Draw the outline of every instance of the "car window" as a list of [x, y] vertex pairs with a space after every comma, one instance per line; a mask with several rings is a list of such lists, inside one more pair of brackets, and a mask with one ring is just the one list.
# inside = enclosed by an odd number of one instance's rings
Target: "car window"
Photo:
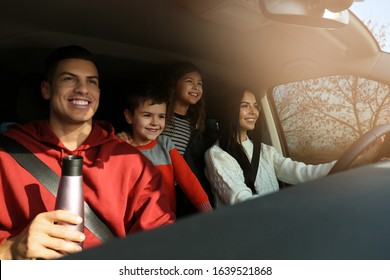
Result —
[[290, 155], [293, 159], [309, 163], [327, 162], [338, 158], [345, 149], [349, 147], [351, 143], [371, 128], [379, 124], [388, 123], [390, 119], [390, 101], [389, 86], [379, 82], [355, 76], [331, 76], [294, 82], [278, 86], [274, 88], [272, 95], [280, 120]]
[[368, 1], [357, 1], [350, 7], [350, 11], [352, 11], [366, 26], [371, 32], [375, 39], [376, 39], [381, 50], [386, 52], [390, 52], [390, 46], [389, 42], [390, 32], [390, 15], [388, 12], [390, 8], [390, 2], [383, 0], [372, 0]]

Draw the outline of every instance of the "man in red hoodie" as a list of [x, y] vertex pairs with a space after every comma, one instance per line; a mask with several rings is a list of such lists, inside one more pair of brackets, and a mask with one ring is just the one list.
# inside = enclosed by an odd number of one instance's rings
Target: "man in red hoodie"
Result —
[[[115, 137], [113, 128], [108, 122], [91, 120], [98, 108], [100, 94], [98, 69], [92, 55], [84, 48], [77, 46], [67, 46], [56, 50], [47, 58], [45, 79], [41, 85], [42, 97], [50, 102], [50, 115], [48, 120], [35, 121], [22, 125], [14, 125], [4, 134], [22, 144], [60, 176], [62, 157], [69, 155], [80, 155], [84, 157], [83, 178], [85, 200], [96, 214], [110, 230], [114, 236], [123, 237], [135, 231], [147, 230], [172, 223], [175, 217], [164, 194], [161, 175], [150, 162], [136, 149]], [[81, 232], [72, 230], [62, 223], [78, 224], [82, 221], [81, 217], [64, 210], [54, 210], [55, 198], [38, 180], [16, 162], [7, 152], [0, 148], [0, 259], [51, 259], [82, 250], [77, 243], [83, 240], [85, 249], [102, 243], [87, 227]]]

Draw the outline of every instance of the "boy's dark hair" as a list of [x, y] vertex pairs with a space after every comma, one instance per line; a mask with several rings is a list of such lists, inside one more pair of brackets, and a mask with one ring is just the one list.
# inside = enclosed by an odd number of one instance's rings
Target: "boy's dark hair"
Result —
[[99, 71], [96, 61], [92, 53], [83, 47], [76, 45], [69, 45], [71, 46], [66, 46], [55, 49], [47, 58], [46, 60], [44, 77], [47, 82], [51, 83], [56, 69], [59, 61], [66, 59], [70, 59], [74, 58], [83, 59], [92, 62], [96, 67]]
[[125, 106], [133, 115], [136, 108], [141, 104], [148, 100], [152, 101], [151, 105], [158, 104], [166, 103], [168, 108], [169, 97], [160, 90], [152, 85], [146, 84], [137, 84], [132, 87], [126, 97], [126, 102]]

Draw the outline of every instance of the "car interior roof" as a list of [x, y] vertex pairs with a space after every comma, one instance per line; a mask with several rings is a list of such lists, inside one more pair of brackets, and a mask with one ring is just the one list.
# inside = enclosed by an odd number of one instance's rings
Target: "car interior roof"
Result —
[[[0, 74], [3, 78], [10, 75], [23, 75], [27, 73], [41, 73], [44, 59], [52, 49], [62, 45], [75, 44], [83, 45], [97, 55], [103, 79], [112, 84], [128, 79], [156, 65], [183, 60], [187, 60], [196, 64], [203, 70], [205, 79], [210, 87], [216, 87], [215, 91], [223, 91], [223, 83], [237, 83], [254, 88], [262, 95], [275, 85], [307, 78], [339, 74], [358, 74], [384, 81], [384, 64], [380, 60], [389, 60], [388, 56], [380, 53], [378, 44], [366, 27], [351, 13], [350, 22], [347, 26], [337, 29], [311, 28], [275, 22], [264, 17], [257, 6], [257, 1], [231, 0], [154, 0], [132, 1], [119, 0], [111, 1], [109, 11], [106, 2], [87, 0], [82, 1], [70, 0], [59, 7], [57, 1], [43, 0], [31, 1], [15, 0], [3, 3], [0, 13], [0, 47], [1, 57]], [[215, 95], [209, 99], [218, 99]]]
[[[24, 47], [35, 52], [26, 52], [26, 61], [32, 60], [31, 53], [37, 54], [36, 62], [41, 62], [41, 56], [54, 47], [75, 42], [85, 45], [95, 53], [114, 58], [158, 62], [177, 59], [190, 59], [202, 63], [206, 63], [210, 73], [223, 73], [226, 64], [247, 64], [249, 60], [253, 60], [255, 65], [263, 63], [268, 66], [272, 65], [278, 70], [297, 73], [299, 67], [313, 70], [311, 66], [341, 59], [345, 60], [346, 64], [358, 54], [366, 53], [366, 57], [378, 53], [378, 47], [374, 40], [367, 40], [370, 33], [357, 23], [355, 18], [351, 16], [351, 24], [338, 30], [327, 30], [288, 25], [267, 20], [258, 10], [257, 15], [262, 19], [254, 22], [252, 29], [243, 24], [248, 21], [244, 12], [234, 17], [228, 13], [218, 13], [214, 11], [226, 9], [226, 5], [238, 5], [243, 0], [229, 1], [214, 0], [210, 1], [172, 0], [112, 1], [108, 12], [105, 2], [87, 0], [87, 1], [69, 0], [59, 11], [55, 2], [47, 0], [29, 1], [15, 0], [3, 4], [1, 15], [3, 21], [13, 23], [1, 25], [0, 46], [3, 51], [9, 46], [20, 45], [20, 50], [12, 50], [20, 55]], [[268, 76], [269, 70], [264, 71], [264, 81], [270, 80], [277, 84], [277, 79]], [[290, 61], [282, 55], [296, 54], [294, 61]], [[236, 27], [227, 26], [226, 22], [234, 20]]]

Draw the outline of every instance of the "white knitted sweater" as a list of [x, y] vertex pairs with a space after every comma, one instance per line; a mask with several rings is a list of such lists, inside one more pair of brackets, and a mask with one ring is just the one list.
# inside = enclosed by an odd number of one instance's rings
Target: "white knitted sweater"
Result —
[[[232, 205], [242, 201], [274, 192], [279, 190], [278, 179], [283, 182], [291, 184], [296, 184], [301, 183], [324, 176], [330, 171], [336, 161], [317, 165], [306, 165], [305, 163], [294, 161], [281, 155], [272, 146], [261, 144], [260, 161], [255, 182], [255, 187], [257, 194], [253, 195], [249, 187], [245, 185], [243, 172], [238, 163], [233, 157], [219, 147], [218, 142], [205, 152], [206, 172], [216, 198], [216, 208], [225, 205]], [[253, 149], [253, 144], [251, 140], [245, 140], [242, 144], [250, 160], [251, 160]]]

